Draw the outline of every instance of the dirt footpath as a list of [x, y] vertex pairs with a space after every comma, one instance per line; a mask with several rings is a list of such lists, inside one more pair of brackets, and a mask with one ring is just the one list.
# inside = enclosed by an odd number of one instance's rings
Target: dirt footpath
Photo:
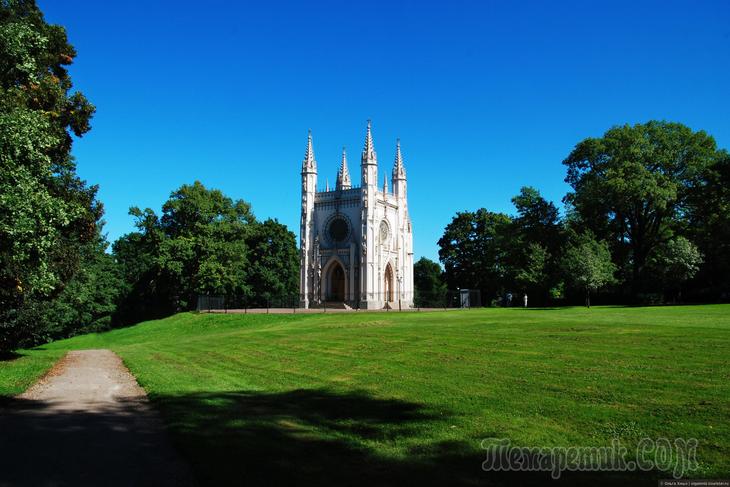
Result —
[[116, 354], [109, 350], [70, 351], [46, 376], [24, 393], [0, 407], [0, 486], [185, 486], [193, 484], [188, 468], [180, 459], [170, 444], [159, 417], [149, 404], [145, 393]]

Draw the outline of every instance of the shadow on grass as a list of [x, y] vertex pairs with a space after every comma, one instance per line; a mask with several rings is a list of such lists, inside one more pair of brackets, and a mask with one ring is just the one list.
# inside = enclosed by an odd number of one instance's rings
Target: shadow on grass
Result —
[[25, 355], [15, 352], [0, 352], [0, 362], [8, 362], [13, 361], [24, 356]]
[[[444, 411], [431, 411], [415, 403], [374, 398], [362, 392], [338, 393], [322, 390], [295, 390], [281, 393], [232, 392], [153, 397], [153, 401], [161, 410], [175, 442], [187, 459], [201, 485], [340, 485], [359, 486], [382, 485], [543, 485], [551, 481], [549, 473], [520, 472], [484, 472], [481, 468], [487, 453], [480, 448], [481, 438], [465, 437], [457, 440], [429, 441], [436, 429], [449, 431], [451, 415]], [[593, 474], [584, 475], [565, 474], [560, 483], [566, 485], [600, 484], [613, 485], [618, 481], [624, 485], [647, 484], [648, 476]], [[483, 437], [504, 436], [499, 432], [488, 432]]]
[[123, 400], [117, 403], [96, 403], [89, 409], [79, 410], [62, 403], [6, 397], [0, 401], [0, 486], [74, 486], [78, 487], [117, 486], [148, 486], [163, 487], [193, 486], [191, 471], [172, 447], [158, 415], [142, 400]]

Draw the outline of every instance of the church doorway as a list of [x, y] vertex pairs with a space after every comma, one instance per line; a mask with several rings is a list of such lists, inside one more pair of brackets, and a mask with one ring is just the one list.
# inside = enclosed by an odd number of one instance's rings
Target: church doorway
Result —
[[390, 263], [386, 267], [384, 278], [384, 293], [385, 301], [389, 302], [393, 302], [393, 272]]
[[327, 300], [330, 301], [336, 301], [340, 302], [345, 300], [345, 275], [344, 270], [339, 263], [335, 262], [331, 267], [328, 280], [329, 282]]

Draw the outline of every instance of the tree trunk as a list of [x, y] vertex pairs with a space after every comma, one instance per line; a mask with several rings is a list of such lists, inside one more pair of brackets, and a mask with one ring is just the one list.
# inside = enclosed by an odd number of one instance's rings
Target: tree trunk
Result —
[[589, 288], [586, 288], [586, 293], [585, 304], [587, 308], [590, 308], [590, 292]]

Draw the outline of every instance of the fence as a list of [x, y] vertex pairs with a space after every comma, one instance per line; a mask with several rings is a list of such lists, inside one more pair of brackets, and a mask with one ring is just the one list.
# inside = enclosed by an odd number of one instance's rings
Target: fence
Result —
[[457, 290], [450, 290], [442, 292], [432, 293], [427, 293], [417, 292], [414, 301], [414, 306], [422, 308], [443, 308], [447, 309], [462, 308], [474, 308], [482, 306], [481, 291], [472, 289], [461, 289]]
[[326, 299], [309, 298], [307, 310], [302, 307], [303, 297], [299, 295], [271, 296], [261, 296], [253, 297], [249, 296], [199, 295], [197, 302], [197, 312], [267, 312], [322, 312], [343, 310], [416, 311], [422, 309], [446, 309], [473, 308], [482, 306], [480, 290], [461, 289], [429, 294], [416, 292], [413, 299], [403, 297], [399, 299], [391, 294], [377, 293], [368, 293], [363, 297], [359, 296], [354, 299], [345, 299], [333, 297]]

